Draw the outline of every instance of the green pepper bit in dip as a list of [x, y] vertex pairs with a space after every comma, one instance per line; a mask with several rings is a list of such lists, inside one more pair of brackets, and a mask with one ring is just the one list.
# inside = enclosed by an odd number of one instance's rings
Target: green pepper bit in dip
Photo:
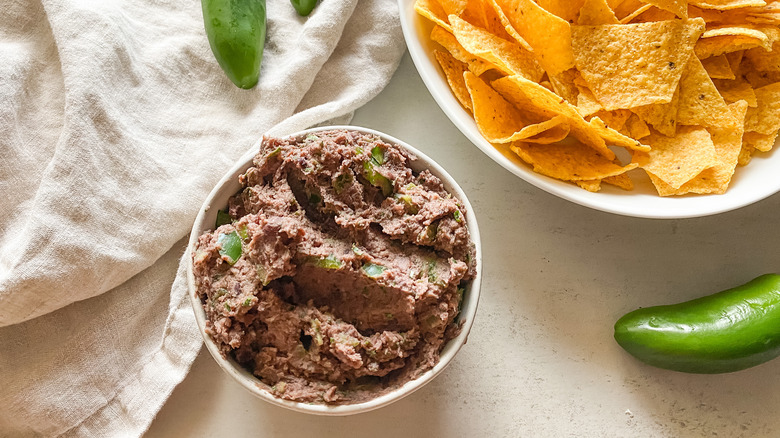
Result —
[[235, 231], [227, 234], [223, 233], [219, 234], [218, 243], [220, 246], [219, 253], [228, 264], [233, 265], [238, 261], [242, 254], [242, 244], [241, 239], [237, 232]]

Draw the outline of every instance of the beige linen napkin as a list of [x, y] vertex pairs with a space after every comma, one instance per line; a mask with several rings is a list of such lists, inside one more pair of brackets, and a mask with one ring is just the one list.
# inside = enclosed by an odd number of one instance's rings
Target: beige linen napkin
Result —
[[0, 10], [0, 326], [0, 436], [137, 436], [143, 433], [176, 384], [182, 380], [201, 345], [179, 263], [192, 222], [205, 196], [226, 170], [267, 131], [279, 135], [331, 120], [348, 122], [353, 111], [375, 96], [388, 83], [404, 49], [394, 0], [322, 0], [311, 17], [298, 18], [288, 0], [268, 0], [268, 34], [260, 82], [254, 90], [239, 90], [225, 78], [212, 56], [203, 29], [200, 2], [193, 0], [8, 0]]

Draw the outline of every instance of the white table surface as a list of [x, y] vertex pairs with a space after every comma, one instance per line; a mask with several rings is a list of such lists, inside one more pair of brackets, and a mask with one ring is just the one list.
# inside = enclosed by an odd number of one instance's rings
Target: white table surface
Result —
[[316, 417], [288, 411], [255, 398], [222, 372], [203, 348], [187, 377], [175, 391], [152, 424], [147, 437], [230, 437], [517, 437], [521, 436], [656, 437], [780, 437], [780, 359], [745, 371], [722, 375], [690, 375], [652, 368], [633, 359], [614, 342], [611, 330], [616, 319], [634, 308], [682, 301], [741, 284], [763, 273], [780, 270], [780, 194], [737, 211], [704, 218], [680, 220], [651, 220], [616, 216], [572, 204], [548, 194], [515, 177], [482, 154], [448, 120], [429, 95], [407, 53], [389, 86], [378, 97], [357, 112], [352, 123], [386, 132], [423, 150], [458, 180], [472, 202], [480, 226], [484, 257], [484, 276], [479, 310], [468, 342], [444, 373], [410, 396], [387, 407], [361, 415], [337, 418]]

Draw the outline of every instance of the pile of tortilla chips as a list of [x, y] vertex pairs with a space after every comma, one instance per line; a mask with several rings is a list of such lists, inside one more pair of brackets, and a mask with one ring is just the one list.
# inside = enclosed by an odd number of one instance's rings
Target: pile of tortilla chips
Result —
[[442, 47], [434, 53], [455, 96], [472, 115], [483, 137], [498, 147], [508, 148], [541, 174], [574, 183], [589, 191], [599, 191], [603, 182], [629, 190], [634, 187], [628, 172], [639, 167], [647, 173], [661, 196], [725, 192], [737, 166], [749, 163], [752, 154], [771, 150], [780, 129], [780, 1], [753, 0], [416, 0], [415, 11], [435, 23], [430, 37]]

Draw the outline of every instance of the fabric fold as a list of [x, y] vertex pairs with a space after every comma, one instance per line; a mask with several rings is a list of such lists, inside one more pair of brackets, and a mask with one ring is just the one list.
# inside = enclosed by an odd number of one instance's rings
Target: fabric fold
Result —
[[208, 192], [240, 156], [248, 154], [265, 132], [284, 134], [328, 121], [347, 123], [354, 111], [381, 91], [392, 75], [405, 48], [394, 0], [349, 0], [319, 3], [312, 16], [299, 18], [287, 0], [268, 0], [268, 33], [260, 82], [253, 90], [239, 90], [225, 77], [210, 52], [198, 2], [137, 0], [92, 3], [75, 0], [13, 0], [0, 13], [0, 127], [0, 207], [7, 214], [0, 216], [0, 377], [0, 435], [24, 435], [133, 436], [142, 434], [175, 386], [183, 379], [201, 345], [187, 295], [180, 258], [193, 220]]

